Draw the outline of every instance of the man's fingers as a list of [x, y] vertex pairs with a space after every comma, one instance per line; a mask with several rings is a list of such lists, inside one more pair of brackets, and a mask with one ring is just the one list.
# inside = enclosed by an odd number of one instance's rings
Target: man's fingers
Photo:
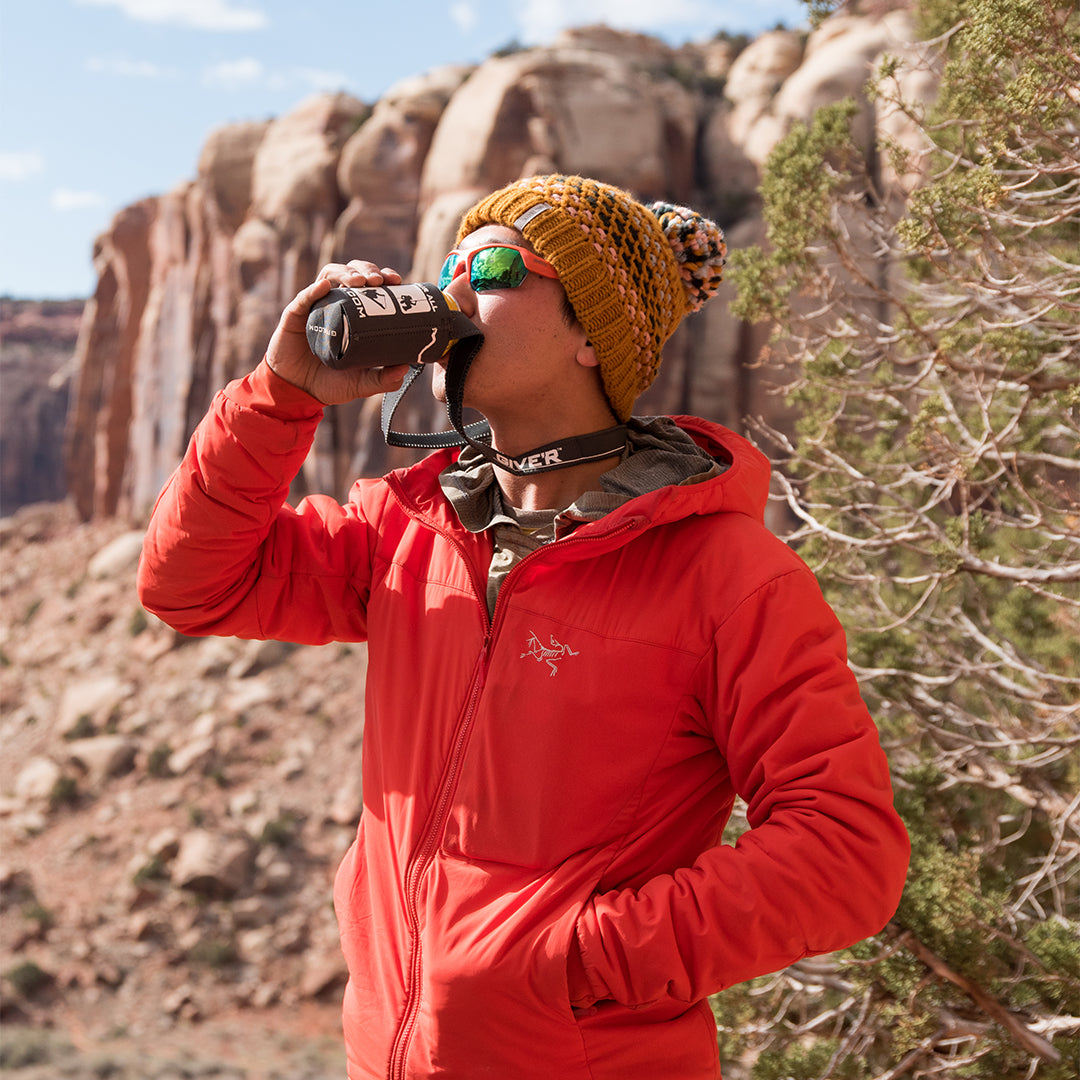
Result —
[[410, 368], [409, 364], [384, 367], [385, 368], [378, 369], [380, 373], [380, 391], [385, 391], [398, 389], [401, 385]]
[[299, 307], [305, 305], [309, 306], [328, 292], [336, 285], [355, 287], [373, 286], [385, 284], [395, 285], [401, 283], [401, 275], [394, 269], [387, 267], [380, 268], [376, 264], [362, 260], [352, 260], [347, 264], [333, 263], [324, 265], [313, 283], [298, 293], [293, 303]]
[[391, 267], [381, 267], [370, 261], [356, 259], [350, 260], [347, 264], [333, 263], [325, 265], [319, 272], [318, 278], [329, 280], [334, 283], [355, 287], [372, 286], [387, 284], [399, 284], [402, 276]]
[[303, 389], [326, 404], [337, 404], [394, 390], [400, 387], [409, 368], [408, 364], [382, 368], [355, 368], [335, 370], [324, 367], [311, 352], [306, 338], [306, 325], [312, 306], [338, 285], [359, 288], [381, 284], [399, 284], [401, 276], [391, 268], [380, 268], [370, 262], [354, 260], [348, 264], [330, 263], [321, 269], [315, 281], [298, 292], [286, 308], [272, 337], [266, 355], [267, 363], [280, 377]]
[[409, 364], [376, 368], [362, 369], [357, 371], [357, 375], [365, 383], [364, 390], [365, 396], [392, 391], [400, 387], [409, 369]]
[[326, 278], [320, 278], [297, 293], [283, 311], [279, 324], [280, 329], [298, 333], [305, 331], [307, 318], [314, 303], [329, 292], [332, 287], [332, 282]]

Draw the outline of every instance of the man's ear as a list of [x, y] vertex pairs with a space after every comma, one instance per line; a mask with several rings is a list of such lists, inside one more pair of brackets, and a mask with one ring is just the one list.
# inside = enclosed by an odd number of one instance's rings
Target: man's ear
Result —
[[576, 355], [576, 360], [581, 366], [594, 368], [599, 366], [599, 360], [591, 343], [586, 340], [579, 348]]

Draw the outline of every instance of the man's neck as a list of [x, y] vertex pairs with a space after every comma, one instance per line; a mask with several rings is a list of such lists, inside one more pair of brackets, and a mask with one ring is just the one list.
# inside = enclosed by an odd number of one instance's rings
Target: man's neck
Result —
[[563, 510], [586, 492], [600, 489], [600, 477], [618, 464], [620, 459], [617, 455], [600, 461], [590, 462], [538, 474], [518, 475], [496, 468], [496, 476], [505, 502], [514, 507], [524, 510]]

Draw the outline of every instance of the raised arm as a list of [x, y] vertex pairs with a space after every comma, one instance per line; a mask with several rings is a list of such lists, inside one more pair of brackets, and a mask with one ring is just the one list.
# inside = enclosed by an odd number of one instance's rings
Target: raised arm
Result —
[[252, 374], [220, 391], [192, 437], [184, 458], [160, 495], [148, 528], [137, 583], [142, 605], [184, 633], [282, 639], [308, 643], [361, 639], [365, 634], [363, 606], [371, 528], [355, 506], [341, 506], [328, 497], [313, 497], [294, 509], [285, 503], [290, 485], [305, 460], [325, 406], [397, 388], [407, 368], [332, 370], [324, 367], [308, 350], [305, 328], [309, 307], [336, 283], [357, 286], [400, 281], [396, 272], [359, 261], [325, 267], [315, 281], [299, 293], [283, 312], [264, 359]]

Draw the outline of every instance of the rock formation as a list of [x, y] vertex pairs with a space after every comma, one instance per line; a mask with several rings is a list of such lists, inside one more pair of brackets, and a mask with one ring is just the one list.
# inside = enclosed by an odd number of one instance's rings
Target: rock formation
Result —
[[[767, 32], [738, 54], [724, 39], [673, 49], [652, 38], [595, 27], [566, 32], [554, 45], [493, 57], [474, 68], [447, 67], [400, 82], [371, 107], [344, 94], [319, 96], [267, 124], [235, 124], [210, 135], [193, 181], [121, 211], [96, 247], [97, 289], [87, 307], [66, 444], [70, 491], [81, 518], [118, 514], [133, 523], [143, 519], [214, 392], [256, 365], [283, 307], [325, 262], [363, 255], [421, 281], [434, 276], [463, 210], [480, 196], [516, 177], [542, 171], [582, 172], [631, 189], [641, 197], [686, 202], [711, 214], [726, 228], [732, 248], [761, 238], [755, 187], [768, 152], [794, 120], [806, 120], [817, 105], [850, 96], [863, 100], [858, 131], [869, 148], [875, 119], [862, 89], [880, 52], [903, 49], [912, 36], [908, 15], [895, 10], [882, 16], [835, 17], [808, 37], [792, 31]], [[700, 316], [684, 323], [668, 346], [661, 376], [639, 404], [643, 412], [695, 412], [737, 428], [748, 411], [777, 417], [781, 406], [748, 365], [763, 345], [765, 330], [734, 324], [722, 296]], [[294, 493], [318, 490], [343, 496], [354, 476], [376, 474], [415, 456], [383, 445], [376, 421], [376, 402], [330, 409]], [[430, 428], [446, 421], [420, 392], [402, 422]]]
[[64, 498], [63, 433], [74, 369], [73, 358], [84, 306], [81, 301], [32, 301], [0, 299], [0, 505], [1, 517], [28, 503], [55, 501]]

